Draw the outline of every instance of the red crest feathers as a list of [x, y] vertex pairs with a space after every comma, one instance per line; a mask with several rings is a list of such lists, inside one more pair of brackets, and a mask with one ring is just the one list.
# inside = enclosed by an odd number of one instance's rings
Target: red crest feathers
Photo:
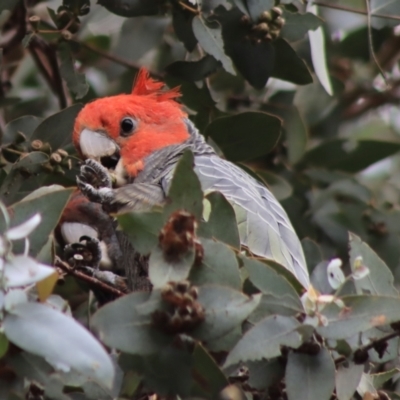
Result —
[[145, 95], [155, 96], [156, 100], [161, 102], [171, 100], [181, 96], [180, 89], [179, 87], [164, 91], [162, 90], [165, 86], [164, 82], [157, 81], [151, 78], [148, 71], [144, 68], [141, 68], [138, 73], [134, 82], [132, 90], [132, 94], [141, 96], [142, 95], [147, 96]]

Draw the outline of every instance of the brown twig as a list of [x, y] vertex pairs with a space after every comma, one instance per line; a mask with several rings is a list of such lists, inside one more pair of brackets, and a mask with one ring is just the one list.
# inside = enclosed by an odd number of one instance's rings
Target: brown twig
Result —
[[[71, 39], [70, 41], [75, 43], [92, 52], [106, 59], [130, 69], [134, 69], [139, 70], [142, 66], [119, 57], [111, 54], [103, 50], [84, 42], [80, 41], [76, 39]], [[151, 71], [150, 74], [155, 78], [160, 79], [164, 79], [162, 74]]]
[[[357, 349], [357, 351], [364, 352], [366, 352], [382, 344], [383, 344], [392, 339], [400, 336], [400, 331], [394, 331], [378, 339], [373, 340], [368, 344]], [[341, 356], [334, 360], [335, 364], [336, 365], [340, 365], [339, 364], [348, 360], [348, 358], [344, 356]]]
[[112, 296], [121, 297], [125, 295], [125, 293], [109, 285], [78, 270], [72, 267], [67, 263], [63, 261], [58, 257], [56, 257], [55, 262], [55, 266], [61, 269], [68, 274], [75, 277], [80, 280], [92, 286], [97, 288], [102, 291], [114, 295]]

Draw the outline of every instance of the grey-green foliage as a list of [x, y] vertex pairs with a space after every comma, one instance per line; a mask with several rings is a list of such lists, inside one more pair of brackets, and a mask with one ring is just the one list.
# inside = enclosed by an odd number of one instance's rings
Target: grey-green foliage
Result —
[[[0, 398], [26, 398], [39, 388], [47, 399], [139, 398], [154, 391], [161, 396], [216, 398], [222, 393], [250, 398], [328, 399], [335, 395], [339, 400], [382, 396], [397, 397], [396, 371], [398, 342], [400, 255], [399, 171], [398, 68], [391, 62], [398, 57], [397, 37], [392, 28], [400, 17], [399, 1], [371, 0], [371, 27], [356, 2], [336, 1], [334, 7], [348, 10], [332, 12], [329, 1], [314, 14], [297, 1], [245, 0], [100, 0], [97, 5], [87, 0], [29, 1], [2, 0], [0, 7], [1, 52], [0, 113], [1, 148], [0, 165], [0, 196], [7, 209], [0, 220], [0, 365], [14, 374], [0, 374]], [[236, 163], [270, 188], [286, 210], [302, 242], [314, 287], [322, 292], [305, 292], [292, 274], [274, 260], [257, 259], [240, 247], [235, 210], [220, 193], [202, 193], [188, 154], [177, 171], [166, 208], [118, 215], [116, 221], [140, 254], [150, 255], [150, 279], [156, 288], [151, 294], [142, 292], [126, 295], [98, 309], [86, 286], [69, 276], [55, 284], [54, 232], [75, 183], [79, 159], [71, 141], [75, 117], [83, 105], [98, 97], [130, 91], [133, 76], [142, 65], [172, 86], [179, 86], [191, 120], [222, 156]], [[193, 242], [177, 259], [166, 259], [159, 243], [160, 232], [173, 211], [183, 208], [197, 216], [196, 247]], [[157, 315], [172, 315], [171, 297], [166, 296], [170, 280], [188, 280], [193, 290], [180, 305], [182, 313], [194, 313], [195, 323], [174, 331], [157, 322]], [[341, 258], [346, 278], [332, 289], [327, 267], [335, 256]], [[272, 6], [280, 6], [284, 22], [280, 32], [276, 18]], [[385, 72], [386, 84], [378, 73], [378, 65]], [[269, 40], [266, 35], [275, 29], [276, 38]]]

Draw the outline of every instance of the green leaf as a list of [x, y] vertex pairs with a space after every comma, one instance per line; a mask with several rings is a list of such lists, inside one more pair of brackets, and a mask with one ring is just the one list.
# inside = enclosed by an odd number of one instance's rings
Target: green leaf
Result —
[[149, 260], [149, 279], [155, 288], [159, 288], [171, 281], [178, 281], [187, 279], [188, 276], [195, 259], [195, 253], [194, 248], [191, 248], [176, 261], [167, 261], [161, 248], [157, 246], [152, 251]]
[[264, 183], [270, 190], [279, 202], [291, 196], [293, 191], [292, 187], [287, 180], [286, 180], [279, 175], [273, 173], [268, 171], [260, 170], [255, 170], [256, 174], [261, 178]]
[[4, 334], [5, 333], [0, 333], [0, 359], [7, 353], [9, 346], [9, 342], [7, 338]]
[[360, 332], [366, 331], [372, 328], [390, 324], [391, 323], [400, 320], [400, 299], [393, 297], [362, 295], [350, 295], [341, 298], [347, 308], [341, 309], [334, 304], [329, 304], [323, 309], [322, 313], [327, 319], [327, 326], [317, 328], [318, 333], [327, 339], [347, 339]]
[[169, 202], [164, 206], [164, 216], [169, 217], [171, 213], [179, 209], [183, 209], [192, 214], [199, 220], [201, 219], [203, 206], [203, 193], [199, 179], [193, 169], [194, 165], [194, 157], [192, 151], [185, 151], [176, 166], [168, 193]]
[[242, 285], [240, 275], [239, 268], [235, 253], [230, 248], [224, 244], [207, 239], [200, 239], [204, 250], [204, 256], [200, 265], [192, 268], [189, 280], [194, 285], [199, 286], [212, 283], [223, 286], [228, 286], [234, 289], [240, 290]]
[[274, 67], [271, 73], [271, 76], [297, 84], [302, 85], [306, 85], [313, 82], [312, 77], [304, 61], [300, 58], [292, 47], [282, 38], [279, 38], [272, 43], [275, 51], [275, 60]]
[[298, 309], [302, 310], [303, 308], [297, 292], [284, 276], [281, 275], [268, 265], [260, 261], [241, 256], [241, 260], [243, 261], [244, 267], [248, 272], [250, 281], [263, 293], [268, 295], [272, 295], [279, 298], [279, 297], [290, 296], [297, 302]]
[[314, 268], [323, 260], [322, 251], [318, 244], [314, 241], [308, 238], [304, 238], [301, 242], [307, 263], [308, 269], [309, 271], [313, 271]]
[[263, 359], [268, 359], [277, 357], [281, 355], [281, 346], [287, 346], [293, 348], [298, 348], [302, 343], [302, 337], [298, 330], [300, 324], [294, 317], [275, 316], [271, 316], [256, 324], [254, 327], [247, 331], [229, 354], [223, 368], [245, 361], [255, 361]]
[[312, 355], [290, 352], [289, 354], [285, 377], [288, 400], [307, 400], [311, 399], [330, 400], [335, 384], [335, 364], [329, 351], [323, 347], [321, 350], [317, 355]]
[[2, 147], [8, 145], [17, 141], [21, 138], [29, 140], [34, 131], [37, 127], [43, 120], [34, 116], [26, 115], [19, 118], [13, 120], [7, 124], [5, 128], [4, 133], [2, 140]]
[[103, 6], [109, 11], [117, 15], [124, 17], [134, 17], [155, 15], [159, 13], [160, 9], [160, 4], [159, 0], [99, 0], [98, 3]]
[[17, 5], [19, 0], [2, 0], [0, 7], [0, 13], [1, 13], [5, 10], [7, 10], [12, 11], [16, 5]]
[[65, 81], [70, 91], [75, 95], [76, 99], [80, 99], [86, 95], [89, 89], [88, 85], [85, 78], [85, 75], [79, 72], [75, 69], [74, 62], [70, 47], [67, 43], [61, 43], [58, 47], [58, 51], [60, 59], [60, 73], [62, 77]]
[[184, 45], [186, 49], [190, 52], [192, 52], [197, 44], [197, 40], [193, 32], [192, 23], [194, 16], [194, 14], [185, 10], [178, 6], [173, 8], [172, 15], [172, 22], [175, 33], [178, 38]]
[[[47, 243], [60, 218], [63, 211], [72, 193], [73, 189], [66, 189], [54, 186], [49, 186], [45, 192], [43, 189], [38, 189], [38, 194], [36, 197], [32, 196], [34, 192], [27, 198], [22, 200], [11, 207], [11, 227], [17, 226], [38, 212], [41, 216], [42, 220], [39, 226], [29, 235], [30, 247], [29, 255], [36, 256]], [[23, 253], [24, 244], [22, 240], [14, 243], [14, 250], [16, 254]]]
[[23, 195], [21, 186], [25, 183], [30, 183], [33, 188], [41, 185], [45, 179], [44, 175], [39, 175], [42, 170], [42, 165], [48, 162], [49, 158], [47, 154], [40, 152], [31, 152], [21, 158], [14, 164], [2, 183], [0, 190], [0, 194], [4, 203], [8, 205], [20, 199]]
[[371, 374], [371, 375], [373, 379], [373, 383], [375, 388], [379, 389], [388, 381], [398, 374], [400, 371], [397, 367], [392, 369], [384, 372], [373, 374]]
[[361, 379], [364, 368], [364, 364], [354, 364], [352, 361], [346, 366], [343, 364], [339, 365], [336, 374], [336, 388], [338, 400], [347, 400], [351, 399], [356, 390]]
[[233, 65], [232, 60], [225, 54], [223, 41], [222, 38], [221, 27], [216, 21], [212, 22], [207, 22], [199, 16], [194, 16], [192, 23], [193, 32], [195, 36], [199, 43], [206, 52], [222, 63], [224, 69], [231, 74], [236, 75]]
[[[44, 391], [45, 397], [61, 400], [69, 400], [69, 397], [63, 393], [64, 386], [68, 380], [68, 374], [54, 374], [54, 368], [41, 357], [22, 351], [15, 355], [9, 360], [10, 364], [17, 375], [26, 379], [40, 384]], [[79, 385], [89, 381], [89, 378], [85, 377], [80, 373]], [[86, 400], [86, 398], [80, 400]]]
[[306, 151], [307, 146], [308, 142], [308, 132], [305, 124], [301, 115], [296, 107], [293, 107], [289, 109], [284, 118], [284, 128], [287, 140], [288, 157], [291, 164], [295, 164], [299, 162], [303, 157]]
[[176, 61], [166, 67], [165, 71], [172, 76], [175, 76], [184, 80], [189, 81], [196, 81], [201, 80], [205, 78], [214, 72], [215, 72], [219, 65], [219, 63], [213, 56], [207, 55], [206, 56], [197, 61]]
[[371, 5], [370, 3], [371, 11], [370, 9], [372, 20], [372, 26], [377, 29], [381, 29], [386, 26], [390, 26], [391, 27], [396, 25], [396, 22], [388, 18], [373, 18], [373, 14], [381, 14], [391, 16], [400, 16], [400, 7], [399, 3], [395, 0], [371, 0]]
[[256, 295], [249, 297], [231, 288], [215, 285], [204, 285], [199, 288], [199, 293], [198, 300], [205, 310], [205, 319], [200, 326], [193, 331], [192, 335], [198, 339], [203, 341], [207, 341], [221, 337], [229, 332], [244, 321], [258, 305], [261, 299], [261, 295]]
[[361, 264], [369, 269], [369, 274], [361, 279], [354, 279], [354, 283], [358, 294], [369, 293], [375, 295], [398, 296], [398, 292], [394, 286], [394, 278], [391, 271], [380, 257], [365, 243], [356, 235], [352, 233], [349, 233], [350, 257], [350, 265], [354, 274], [355, 272], [355, 261], [357, 257], [362, 257]]
[[[102, 341], [109, 346], [130, 354], [145, 355], [154, 353], [160, 350], [168, 344], [173, 338], [165, 335], [153, 328], [151, 313], [162, 307], [161, 300], [159, 292], [153, 291], [151, 296], [149, 292], [137, 292], [125, 296], [105, 305], [95, 313], [92, 319], [92, 325], [98, 332]], [[146, 306], [146, 312], [144, 313], [139, 306]]]
[[253, 21], [257, 21], [263, 11], [265, 11], [269, 10], [273, 8], [275, 4], [275, 0], [246, 0], [247, 8], [251, 17]]
[[400, 150], [400, 143], [372, 140], [362, 140], [351, 143], [344, 139], [328, 140], [308, 151], [304, 157], [304, 161], [314, 166], [321, 167], [354, 173], [362, 170], [366, 168], [370, 165], [389, 156], [394, 154]]
[[53, 151], [66, 146], [71, 143], [73, 129], [75, 118], [83, 106], [80, 104], [75, 104], [45, 119], [35, 130], [32, 135], [31, 140], [38, 139], [45, 143], [49, 143], [52, 147]]
[[77, 15], [82, 16], [88, 14], [90, 10], [90, 0], [63, 0], [63, 6], [65, 7], [74, 14]]
[[153, 248], [157, 245], [159, 233], [163, 226], [163, 215], [159, 212], [145, 212], [141, 213], [135, 212], [125, 214], [119, 215], [118, 214], [117, 219], [122, 229], [128, 236], [136, 251], [143, 255], [149, 254]]
[[218, 118], [212, 121], [207, 128], [205, 134], [213, 139], [223, 152], [227, 159], [233, 162], [250, 160], [268, 154], [275, 146], [280, 136], [281, 128], [281, 120], [273, 115], [261, 112], [244, 112], [231, 116]]
[[281, 31], [280, 35], [285, 39], [291, 42], [294, 42], [303, 39], [309, 30], [315, 30], [322, 25], [323, 21], [317, 16], [312, 13], [308, 12], [304, 14], [298, 13], [293, 13], [283, 9], [283, 18], [285, 19], [285, 23]]
[[192, 390], [196, 393], [198, 397], [205, 398], [216, 398], [220, 391], [229, 383], [227, 378], [218, 366], [214, 359], [201, 344], [197, 343], [193, 353], [193, 363], [191, 367], [192, 375], [195, 382], [195, 386]]
[[206, 218], [206, 223], [200, 225], [198, 235], [212, 238], [222, 242], [236, 249], [240, 249], [240, 239], [234, 209], [227, 199], [219, 192], [211, 192], [206, 197], [206, 201], [209, 201], [211, 209], [210, 214]]
[[[333, 95], [333, 90], [331, 81], [329, 75], [327, 61], [327, 56], [325, 48], [325, 41], [324, 32], [321, 26], [314, 31], [310, 31], [308, 32], [311, 51], [311, 56], [315, 72], [321, 84], [329, 95]], [[317, 6], [308, 2], [306, 10], [314, 14], [317, 14]]]
[[27, 351], [43, 357], [56, 368], [70, 369], [71, 368], [85, 376], [91, 378], [104, 387], [111, 388], [114, 376], [114, 367], [110, 357], [99, 342], [79, 323], [72, 318], [61, 313], [46, 305], [31, 302], [27, 303], [20, 303], [14, 306], [5, 317], [2, 325], [7, 338], [13, 343]]
[[250, 361], [246, 363], [249, 370], [249, 386], [258, 390], [264, 390], [275, 384], [277, 382], [279, 382], [283, 379], [285, 370], [283, 363], [278, 359], [269, 360]]
[[233, 60], [235, 66], [247, 81], [254, 87], [258, 89], [264, 88], [274, 68], [276, 55], [274, 46], [269, 42], [262, 41], [259, 43], [253, 43], [248, 37], [248, 30], [241, 21], [243, 14], [235, 7], [228, 11], [219, 10], [219, 15], [222, 26], [222, 32], [226, 54]]

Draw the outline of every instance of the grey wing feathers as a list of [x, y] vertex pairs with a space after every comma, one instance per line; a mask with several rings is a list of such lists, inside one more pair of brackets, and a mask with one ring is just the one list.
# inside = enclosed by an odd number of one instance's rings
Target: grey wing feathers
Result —
[[[239, 206], [245, 210], [245, 229], [240, 229], [241, 242], [248, 247], [254, 254], [273, 259], [282, 264], [297, 277], [304, 287], [308, 287], [310, 283], [302, 247], [285, 211], [269, 190], [235, 165], [215, 155], [196, 155], [195, 160], [195, 169], [201, 182], [203, 191], [214, 190], [222, 192], [233, 205], [236, 212]], [[165, 191], [169, 180], [170, 174], [163, 183]]]

